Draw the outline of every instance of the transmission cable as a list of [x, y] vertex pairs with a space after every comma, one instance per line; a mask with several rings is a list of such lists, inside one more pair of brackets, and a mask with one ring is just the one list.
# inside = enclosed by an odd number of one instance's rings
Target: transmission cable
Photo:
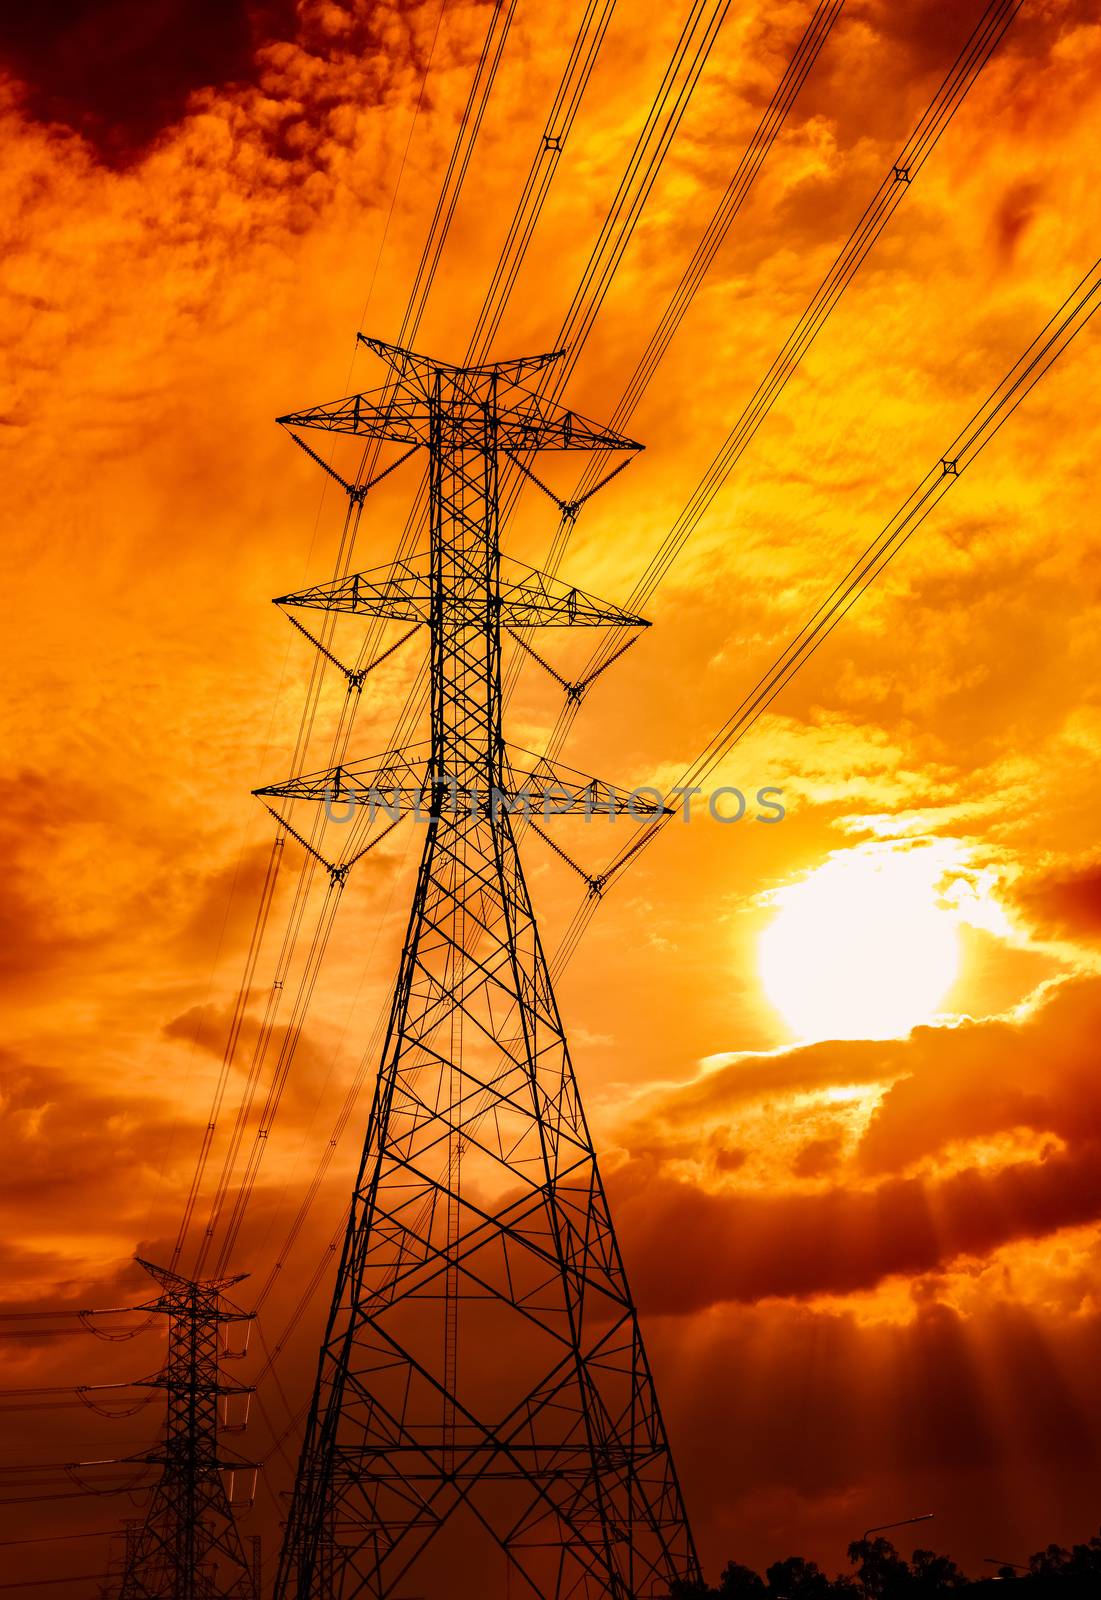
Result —
[[[912, 536], [943, 497], [992, 440], [1039, 381], [1071, 345], [1101, 305], [1101, 258], [1097, 260], [880, 532], [859, 555], [833, 589], [762, 676], [665, 798], [667, 805], [687, 790], [697, 790], [759, 718]], [[670, 820], [668, 813], [639, 828], [600, 876], [605, 889]], [[556, 954], [553, 971], [559, 973], [572, 955], [600, 897], [591, 895], [577, 912]]]
[[[470, 342], [467, 360], [480, 358], [495, 333], [531, 237], [559, 157], [579, 107], [612, 13], [615, 0], [590, 0], [572, 49], [547, 122], [547, 128], [531, 167], [496, 270]], [[408, 699], [391, 747], [401, 744], [400, 732], [416, 720], [427, 671], [422, 669]], [[699, 0], [679, 41], [681, 46], [665, 76], [667, 82], [690, 34], [690, 27], [703, 6]], [[408, 313], [402, 325], [401, 340], [414, 337], [420, 314]], [[378, 634], [368, 634], [360, 654], [373, 647]], [[310, 1193], [315, 1193], [323, 1177], [322, 1172], [311, 1185]], [[327, 1168], [331, 1143], [321, 1161]], [[654, 121], [653, 107], [646, 127]], [[609, 231], [606, 223], [601, 238]]]
[[[986, 19], [991, 19], [991, 14], [999, 10], [1001, 14], [1008, 10], [1008, 16], [1001, 17], [1002, 25], [999, 31], [994, 34], [986, 34], [982, 21], [973, 38], [963, 50], [959, 60], [946, 81], [947, 85], [951, 85], [962, 63], [970, 73], [970, 77], [965, 78], [962, 93], [955, 91], [954, 102], [949, 102], [938, 107], [938, 101], [942, 101], [939, 95], [925, 118], [923, 117], [916, 134], [907, 144], [906, 150], [920, 150], [919, 163], [923, 161], [943, 129], [959, 104], [974, 78], [978, 75], [978, 71], [989, 56], [995, 44], [1010, 20], [1017, 6], [992, 6], [987, 9]], [[1089, 274], [1079, 289], [1083, 291], [1082, 298], [1082, 303], [1073, 313], [1066, 316], [1066, 326], [1059, 322], [1058, 314], [1053, 320], [1053, 325], [1059, 323], [1058, 327], [1048, 343], [1054, 354], [1048, 354], [1047, 365], [1043, 366], [1043, 370], [1047, 370], [1048, 366], [1072, 339], [1080, 323], [1074, 324], [1074, 318], [1082, 312], [1083, 306], [1091, 306], [1084, 315], [1090, 315], [1096, 307], [1090, 304], [1091, 296], [1096, 293], [1096, 285], [1091, 285], [1091, 279]], [[645, 843], [650, 843], [664, 824], [664, 817], [654, 824], [639, 830], [639, 834], [626, 846], [622, 849], [599, 880], [603, 889], [619, 874], [642, 848]], [[578, 941], [592, 916], [595, 908], [595, 896], [589, 896], [575, 917], [575, 922], [567, 932], [559, 953], [555, 959], [555, 971], [559, 971], [576, 948]], [[937, 499], [951, 483], [952, 478], [959, 474], [960, 466], [967, 466], [976, 455], [986, 441], [976, 443], [974, 439], [966, 450], [961, 445], [959, 452], [953, 450], [951, 454], [955, 464], [949, 469], [943, 469], [943, 463], [939, 469], [934, 469], [931, 477], [936, 478], [935, 493]], [[1032, 374], [1030, 369], [1027, 378], [1027, 387], [1021, 388], [1021, 382], [1026, 381], [1026, 374], [1021, 374], [1021, 378], [1015, 380], [1007, 379], [1001, 388], [1008, 391], [997, 404], [1001, 407], [1000, 417], [995, 423], [994, 430], [1001, 426], [1015, 408], [1029, 387], [1042, 375], [1042, 371], [1036, 371]], [[877, 573], [892, 555], [888, 554], [879, 558], [879, 564], [870, 570], [863, 582], [863, 587], [852, 594], [844, 593], [839, 603], [840, 609], [839, 614], [832, 619], [827, 627], [823, 618], [819, 623], [819, 629], [831, 630], [835, 625], [835, 621], [839, 621], [840, 615], [855, 601], [858, 596]], [[707, 772], [727, 753], [727, 746], [723, 746], [714, 756], [710, 766], [700, 765], [713, 749], [709, 745], [709, 752], [704, 752], [704, 757], [693, 765], [685, 776], [685, 782], [694, 782], [702, 776], [706, 776]], [[798, 662], [790, 663], [787, 669], [787, 677], [781, 677], [771, 692], [770, 699], [776, 694], [797, 667]], [[304, 1309], [304, 1304], [314, 1289], [314, 1285], [310, 1285], [309, 1289], [296, 1310], [291, 1327], [297, 1322]], [[984, 53], [978, 59], [969, 46], [976, 44], [976, 36], [983, 43]], [[931, 506], [931, 502], [920, 513], [920, 520], [927, 515]], [[890, 178], [880, 192], [880, 195], [885, 188], [890, 193]], [[754, 715], [760, 715], [766, 707], [762, 704]], [[1017, 365], [1028, 366], [1027, 357], [1023, 357], [1023, 361]], [[735, 732], [735, 738], [731, 739], [731, 745], [742, 734]], [[996, 398], [992, 396], [992, 402], [987, 403], [987, 406], [993, 406]], [[814, 642], [809, 648], [818, 648]], [[869, 206], [869, 211], [866, 215], [872, 212], [872, 206]], [[987, 427], [992, 419], [991, 413], [991, 419], [987, 419]], [[1065, 331], [1074, 326], [1074, 331]], [[318, 1272], [318, 1278], [322, 1277], [322, 1272]], [[977, 58], [979, 66], [974, 66]], [[930, 134], [930, 122], [933, 129]], [[1012, 395], [1008, 389], [1014, 390]], [[914, 492], [920, 495], [920, 490]], [[914, 531], [911, 526], [908, 531]], [[909, 533], [906, 533], [906, 538], [909, 538]], [[811, 302], [812, 307], [816, 302]], [[958, 77], [957, 83], [961, 82]], [[1019, 394], [1015, 391], [1019, 389]], [[964, 430], [967, 435], [968, 430]], [[811, 618], [811, 622], [816, 620]], [[788, 646], [791, 651], [792, 646]]]
[[[690, 97], [725, 11], [725, 6], [712, 10], [693, 56], [689, 54], [693, 27], [698, 26], [704, 9], [697, 4], [685, 26], [655, 102], [648, 117], [566, 317], [559, 343], [576, 327], [581, 330], [571, 351], [575, 361], [631, 234], [633, 227]], [[841, 8], [841, 0], [833, 0], [817, 8], [749, 146], [735, 170], [720, 205], [630, 383], [623, 404], [629, 417], [745, 198]], [[371, 1066], [384, 1018], [380, 1018], [298, 1214], [256, 1303], [264, 1301], [312, 1206]], [[487, 353], [493, 330], [489, 327], [478, 344], [478, 329], [491, 322], [492, 288], [466, 357], [480, 359]], [[296, 1325], [323, 1274], [315, 1274], [291, 1317], [290, 1329]], [[665, 123], [660, 122], [672, 88], [687, 59], [690, 65]], [[417, 507], [407, 521], [406, 538], [417, 532]], [[400, 723], [391, 743], [400, 744]], [[401, 719], [410, 720], [409, 699]], [[594, 282], [597, 286], [586, 302], [586, 292]], [[633, 195], [630, 186], [643, 176]]]
[[[434, 211], [402, 327], [404, 336], [419, 324], [451, 223], [515, 9], [516, 0], [496, 0], [441, 191]], [[222, 1066], [173, 1257], [174, 1266], [182, 1253], [206, 1170], [244, 1016], [251, 1000], [252, 976], [265, 929], [281, 855], [282, 837], [276, 841], [280, 856], [273, 851], [273, 865], [261, 896], [243, 982], [239, 990]], [[306, 746], [316, 718], [325, 671], [325, 658], [314, 656], [291, 769], [296, 775], [305, 761]], [[363, 498], [348, 502], [333, 581], [347, 575], [363, 508]], [[303, 885], [312, 879], [312, 863], [305, 861], [300, 873], [295, 909], [303, 900]], [[225, 1170], [211, 1207], [215, 1220], [221, 1208], [229, 1178]], [[199, 1261], [204, 1260], [212, 1237], [209, 1223], [199, 1247]], [[238, 1128], [243, 1127], [251, 1111], [251, 1098], [238, 1109]], [[322, 631], [325, 646], [330, 642], [336, 619], [331, 615]], [[279, 1004], [270, 1005], [267, 1038]], [[277, 978], [271, 994], [281, 993], [283, 979]], [[315, 817], [315, 838], [321, 819]], [[350, 733], [354, 707], [348, 719]]]
[[[824, 0], [814, 12], [704, 232], [634, 370], [607, 425], [619, 433], [624, 433], [750, 192], [754, 182], [841, 11], [844, 0]], [[594, 451], [563, 511], [545, 569], [553, 577], [559, 569], [580, 508], [593, 493], [610, 453]], [[514, 656], [506, 672], [506, 703], [523, 663]], [[604, 667], [594, 664], [591, 671], [582, 674], [585, 688]], [[520, 641], [526, 648], [532, 629]]]
[[[892, 163], [865, 211], [689, 499], [667, 533], [625, 603], [625, 609], [636, 614], [642, 611], [717, 495], [823, 327], [983, 69], [1022, 4], [1022, 0], [991, 0], [902, 150]], [[567, 700], [553, 728], [546, 752], [551, 759], [560, 751], [580, 705]], [[623, 639], [625, 628], [609, 628], [590, 658], [586, 670], [599, 666]]]

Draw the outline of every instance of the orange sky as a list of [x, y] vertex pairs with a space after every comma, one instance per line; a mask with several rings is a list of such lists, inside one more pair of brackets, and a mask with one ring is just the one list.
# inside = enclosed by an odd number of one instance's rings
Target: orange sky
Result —
[[[1092, 1056], [1101, 1033], [1101, 872], [1092, 795], [1101, 736], [1092, 418], [1101, 351], [1091, 328], [1025, 403], [871, 593], [723, 766], [722, 781], [784, 789], [783, 825], [673, 825], [606, 899], [559, 990], [706, 1569], [803, 1553], [835, 1570], [864, 1526], [933, 1509], [931, 1542], [971, 1567], [1094, 1531], [1101, 1394], [1101, 1094]], [[147, 1292], [131, 1256], [169, 1253], [207, 1113], [273, 831], [250, 789], [288, 772], [311, 656], [268, 599], [332, 574], [342, 497], [272, 424], [273, 416], [380, 380], [355, 331], [395, 338], [487, 21], [485, 6], [448, 3], [403, 162], [439, 6], [276, 5], [221, 10], [190, 54], [166, 23], [138, 39], [131, 7], [81, 4], [58, 38], [4, 23], [3, 137], [2, 472], [10, 508], [0, 916], [7, 1023], [1, 1096], [4, 1296], [15, 1306], [123, 1304]], [[1101, 37], [1092, 5], [1030, 0], [650, 609], [655, 627], [589, 695], [564, 759], [622, 783], [675, 781], [785, 641], [928, 469], [1094, 259]], [[981, 10], [977, 0], [850, 0], [631, 428], [647, 452], [586, 508], [563, 572], [598, 595], [624, 600], [914, 125]], [[607, 418], [810, 15], [810, 4], [736, 0], [571, 382], [568, 403]], [[832, 861], [842, 890], [820, 937], [842, 940], [875, 911], [843, 887], [870, 860], [896, 885], [916, 861], [961, 952], [958, 977], [910, 1036], [872, 1039], [856, 984], [843, 1038], [803, 1038], [764, 992], [757, 945], [792, 885]], [[411, 883], [415, 836], [403, 830], [351, 875], [240, 1251], [239, 1266], [262, 1281], [317, 1162], [392, 980]], [[541, 351], [552, 342], [687, 9], [621, 0], [494, 351]], [[443, 359], [461, 357], [583, 8], [520, 3], [417, 343]], [[141, 1375], [159, 1358], [155, 1337], [114, 1347], [77, 1337], [7, 1340], [9, 1387]], [[58, 1461], [136, 1450], [156, 1427], [155, 1407], [124, 1424], [69, 1410], [30, 1412], [6, 1459]], [[364, 1096], [260, 1329], [271, 1346], [339, 1219], [367, 1110]], [[325, 1291], [293, 1336], [239, 1449], [262, 1456], [304, 1398]], [[352, 749], [384, 749], [418, 657], [415, 643], [369, 682]], [[388, 561], [417, 481], [411, 464], [368, 501], [354, 564]], [[533, 838], [524, 857], [551, 949], [577, 904], [578, 881]], [[534, 749], [559, 709], [553, 685], [526, 670], [511, 710], [511, 737]], [[13, 1513], [39, 1531], [106, 1525], [133, 1506], [73, 1501]], [[526, 494], [505, 547], [538, 562], [555, 529], [553, 506]], [[274, 1455], [251, 1522], [268, 1535], [287, 1469]], [[330, 683], [311, 747], [322, 767], [341, 695]], [[580, 842], [594, 868], [612, 852], [600, 833]], [[258, 973], [270, 984], [278, 947], [271, 934]], [[899, 967], [926, 959], [901, 933]]]

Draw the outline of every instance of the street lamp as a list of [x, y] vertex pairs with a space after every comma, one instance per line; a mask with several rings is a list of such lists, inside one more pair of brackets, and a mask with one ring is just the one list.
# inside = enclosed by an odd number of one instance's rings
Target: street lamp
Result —
[[910, 1517], [886, 1524], [874, 1526], [865, 1530], [861, 1542], [867, 1542], [869, 1535], [899, 1527], [916, 1523], [926, 1520], [931, 1520], [936, 1516], [933, 1512]]

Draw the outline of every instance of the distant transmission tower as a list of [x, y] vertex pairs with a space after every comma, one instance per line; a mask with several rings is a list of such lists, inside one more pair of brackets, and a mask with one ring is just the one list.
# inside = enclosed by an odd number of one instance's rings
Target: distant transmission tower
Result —
[[222, 1397], [249, 1391], [220, 1381], [221, 1329], [227, 1324], [250, 1317], [224, 1300], [223, 1291], [241, 1278], [192, 1281], [145, 1261], [139, 1262], [161, 1286], [161, 1295], [142, 1309], [168, 1316], [168, 1353], [163, 1371], [146, 1383], [166, 1389], [167, 1419], [162, 1448], [138, 1459], [163, 1467], [143, 1524], [128, 1527], [123, 1572], [117, 1592], [120, 1600], [259, 1600], [258, 1550], [255, 1542], [249, 1560], [233, 1517], [222, 1473], [245, 1464], [219, 1458], [219, 1407]]
[[[524, 382], [555, 355], [459, 369], [375, 340], [363, 340], [392, 369], [388, 387], [281, 418], [282, 423], [426, 449], [430, 471], [429, 555], [285, 597], [281, 603], [428, 624], [431, 636], [431, 743], [263, 789], [269, 797], [362, 799], [373, 789], [407, 812], [423, 805], [424, 851], [276, 1580], [277, 1600], [459, 1594], [464, 1569], [482, 1596], [506, 1589], [487, 1555], [503, 1550], [514, 1594], [556, 1600], [667, 1595], [674, 1581], [698, 1577], [698, 1564], [661, 1415], [514, 838], [510, 810], [525, 794], [533, 812], [626, 809], [625, 793], [505, 745], [502, 734], [502, 629], [636, 624], [641, 620], [498, 554], [498, 474], [502, 456], [530, 476], [531, 451], [634, 451], [640, 446], [539, 397]], [[631, 814], [662, 811], [635, 800]]]

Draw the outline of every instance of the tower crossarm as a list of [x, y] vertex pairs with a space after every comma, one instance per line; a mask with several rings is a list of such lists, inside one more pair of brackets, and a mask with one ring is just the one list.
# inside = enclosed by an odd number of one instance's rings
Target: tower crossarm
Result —
[[[278, 597], [272, 602], [280, 606], [331, 611], [410, 622], [431, 621], [431, 570], [427, 555], [348, 576]], [[645, 619], [512, 558], [502, 557], [495, 605], [503, 626], [520, 627], [608, 626], [638, 628], [650, 626]], [[475, 622], [484, 618], [486, 607], [484, 596], [456, 594], [448, 599], [449, 620], [458, 619], [465, 609]]]
[[[235, 1455], [219, 1454], [215, 1456], [203, 1455], [202, 1466], [205, 1474], [261, 1470], [263, 1463]], [[134, 1454], [124, 1457], [125, 1461], [137, 1464], [171, 1466], [176, 1464], [181, 1453], [182, 1446], [174, 1450], [166, 1446], [159, 1449]]]
[[[195, 1387], [197, 1391], [229, 1396], [246, 1395], [255, 1393], [255, 1386], [221, 1382], [215, 1373], [208, 1378], [197, 1381]], [[137, 1388], [149, 1388], [172, 1389], [177, 1386], [176, 1381], [166, 1369], [145, 1378], [133, 1381], [131, 1386]]]
[[649, 627], [646, 620], [611, 603], [606, 602], [535, 569], [529, 569], [513, 578], [510, 569], [520, 565], [501, 558], [500, 611], [502, 625], [516, 628], [534, 626], [584, 626]]
[[[542, 815], [549, 817], [573, 814], [589, 815], [594, 812], [635, 817], [639, 820], [648, 820], [674, 814], [656, 787], [638, 786], [627, 791], [539, 754], [508, 745], [506, 749], [507, 768], [512, 776], [512, 785], [518, 793], [529, 792], [540, 797]], [[556, 810], [553, 800], [556, 793], [564, 798]]]
[[427, 444], [429, 437], [429, 402], [400, 386], [395, 392], [382, 389], [361, 392], [287, 414], [276, 419], [284, 427], [309, 429], [414, 445]]
[[499, 413], [495, 420], [497, 445], [511, 452], [588, 450], [640, 452], [644, 446], [613, 430], [592, 422], [580, 414], [536, 395], [528, 394], [524, 402]]
[[565, 349], [493, 363], [462, 367], [423, 356], [407, 348], [358, 332], [357, 341], [384, 361], [398, 378], [408, 383], [420, 383], [426, 395], [430, 394], [434, 374], [438, 372], [471, 376], [492, 374], [514, 384], [542, 370], [566, 355]]
[[656, 788], [624, 789], [531, 752], [507, 746], [501, 787], [461, 782], [446, 772], [436, 773], [429, 764], [418, 765], [402, 751], [389, 752], [384, 758], [369, 758], [306, 774], [252, 791], [259, 797], [309, 800], [347, 807], [368, 806], [372, 817], [384, 811], [390, 818], [409, 813], [423, 820], [438, 814], [489, 817], [507, 813], [552, 818], [567, 815], [584, 817], [625, 815], [640, 821], [671, 814]]
[[309, 429], [432, 448], [435, 442], [434, 420], [439, 418], [441, 384], [447, 391], [447, 428], [450, 447], [484, 448], [488, 431], [496, 448], [515, 453], [586, 450], [638, 452], [643, 445], [525, 387], [520, 380], [550, 359], [545, 357], [467, 368], [451, 367], [377, 341], [362, 340], [391, 365], [390, 384], [297, 410], [276, 419], [287, 428]]
[[196, 1282], [138, 1256], [135, 1260], [160, 1286], [164, 1292], [163, 1297], [134, 1309], [157, 1311], [166, 1309], [165, 1296], [173, 1297], [181, 1304], [189, 1304], [198, 1294], [211, 1304], [211, 1314], [216, 1314], [219, 1320], [251, 1320], [252, 1315], [230, 1305], [219, 1303], [219, 1297], [228, 1289], [243, 1281], [249, 1274], [242, 1273]]
[[[281, 416], [276, 419], [284, 427], [315, 430], [411, 445], [429, 445], [431, 424], [430, 407], [426, 401], [399, 391], [397, 397], [383, 402], [375, 398], [378, 391], [355, 394]], [[600, 427], [578, 413], [531, 394], [521, 406], [498, 409], [493, 419], [498, 445], [511, 452], [556, 451], [639, 451], [644, 447], [609, 429]], [[476, 400], [452, 417], [453, 439], [477, 440], [482, 432], [488, 400]]]
[[[421, 742], [256, 789], [252, 793], [261, 798], [307, 799], [335, 803], [370, 803], [373, 797], [376, 809], [386, 810], [392, 796], [411, 800], [427, 793], [429, 786], [429, 745]], [[411, 802], [403, 809], [413, 809]]]
[[280, 606], [340, 612], [410, 622], [428, 622], [430, 613], [430, 576], [427, 558], [421, 562], [400, 560], [390, 565], [348, 575], [334, 582], [315, 586], [275, 598], [272, 603]]

